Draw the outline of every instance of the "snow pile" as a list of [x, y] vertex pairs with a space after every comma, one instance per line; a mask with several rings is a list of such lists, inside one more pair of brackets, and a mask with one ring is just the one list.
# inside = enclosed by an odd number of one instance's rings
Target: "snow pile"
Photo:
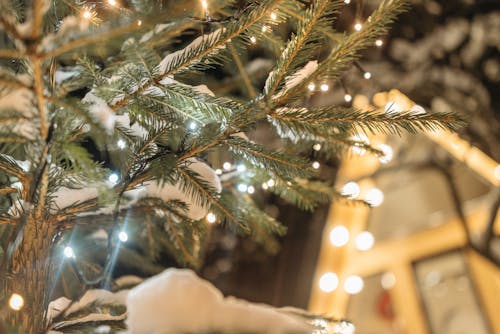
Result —
[[89, 91], [82, 100], [82, 102], [88, 103], [88, 110], [91, 116], [98, 122], [99, 122], [108, 133], [113, 133], [114, 128], [115, 124], [115, 114], [114, 112], [103, 99], [97, 96], [91, 91]]
[[226, 298], [210, 283], [196, 276], [193, 271], [186, 269], [175, 269], [171, 268], [158, 275], [151, 278], [131, 290], [127, 298], [128, 317], [126, 321], [130, 334], [209, 333], [213, 332], [232, 333], [258, 333], [262, 332], [274, 334], [283, 333], [311, 333], [311, 327], [293, 316], [284, 314], [268, 305], [251, 303], [231, 297]]

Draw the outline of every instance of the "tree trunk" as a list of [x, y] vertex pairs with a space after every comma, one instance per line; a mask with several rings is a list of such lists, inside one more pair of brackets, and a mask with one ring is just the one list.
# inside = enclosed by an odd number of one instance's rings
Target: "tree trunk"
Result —
[[21, 238], [13, 252], [7, 268], [7, 274], [3, 281], [5, 295], [8, 299], [15, 292], [24, 298], [24, 306], [18, 311], [9, 309], [6, 318], [6, 325], [17, 329], [18, 334], [41, 334], [46, 332], [46, 313], [49, 300], [50, 287], [49, 282], [51, 271], [50, 253], [56, 231], [56, 222], [49, 217], [42, 219], [36, 219], [33, 212], [26, 219]]

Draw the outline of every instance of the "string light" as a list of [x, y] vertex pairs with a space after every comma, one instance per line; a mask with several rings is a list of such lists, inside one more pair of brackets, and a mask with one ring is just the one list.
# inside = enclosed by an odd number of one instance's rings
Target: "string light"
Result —
[[358, 250], [362, 251], [366, 251], [372, 248], [374, 244], [375, 240], [373, 234], [368, 231], [364, 231], [360, 233], [356, 237], [355, 241], [355, 245]]
[[497, 165], [494, 170], [494, 177], [498, 180], [500, 180], [500, 165]]
[[24, 298], [20, 295], [16, 293], [13, 293], [9, 299], [9, 306], [12, 310], [17, 311], [21, 310], [24, 305]]
[[90, 10], [86, 9], [85, 9], [82, 14], [82, 17], [87, 20], [91, 19], [93, 15], [93, 14]]
[[393, 152], [392, 148], [388, 145], [384, 144], [382, 144], [378, 147], [381, 152], [382, 150], [383, 155], [379, 157], [379, 161], [384, 164], [388, 163], [392, 160], [393, 156]]
[[344, 0], [345, 5], [346, 4], [350, 4], [351, 0]]
[[208, 4], [206, 0], [201, 0], [201, 4], [203, 9], [206, 10], [208, 9]]
[[137, 25], [140, 27], [142, 24], [142, 20], [137, 20]]
[[108, 4], [112, 6], [117, 6], [118, 4], [116, 0], [107, 0]]
[[360, 188], [358, 184], [356, 182], [352, 181], [347, 183], [342, 187], [341, 191], [341, 195], [346, 196], [352, 199], [358, 197], [360, 193]]
[[268, 26], [264, 25], [263, 25], [261, 30], [263, 31], [261, 32], [267, 32], [268, 28]]
[[267, 183], [266, 182], [262, 184], [262, 189], [267, 190], [269, 187]]
[[314, 83], [312, 82], [310, 83], [309, 83], [307, 87], [308, 87], [309, 91], [314, 91], [316, 87]]
[[257, 40], [256, 37], [252, 36], [251, 35], [250, 40], [252, 44], [256, 44]]
[[354, 29], [357, 31], [360, 31], [362, 28], [362, 24], [358, 22], [354, 25]]
[[315, 169], [319, 169], [320, 167], [320, 163], [318, 161], [314, 161], [312, 164], [312, 167]]
[[367, 71], [367, 73], [366, 71], [363, 75], [363, 77], [367, 80], [371, 79], [372, 75], [371, 73]]
[[196, 122], [192, 121], [194, 122], [190, 122], [189, 125], [189, 129], [191, 130], [195, 130], [197, 127], [198, 126]]
[[207, 222], [211, 224], [215, 223], [217, 219], [216, 215], [214, 213], [210, 212], [209, 212], [206, 217]]
[[333, 246], [340, 247], [341, 247], [347, 244], [349, 240], [349, 233], [348, 229], [344, 226], [343, 225], [339, 225], [339, 226], [334, 227], [331, 231], [329, 235], [330, 242], [331, 242]]
[[70, 258], [74, 258], [75, 256], [75, 254], [73, 250], [70, 246], [66, 246], [64, 249], [63, 253], [65, 257]]
[[335, 273], [329, 272], [327, 272], [321, 276], [319, 282], [319, 286], [322, 291], [327, 292], [327, 293], [332, 292], [338, 287], [339, 281], [338, 277]]
[[352, 97], [351, 95], [347, 93], [347, 94], [344, 95], [344, 100], [349, 103], [350, 102], [352, 101]]
[[329, 85], [324, 83], [325, 84], [321, 84], [320, 86], [320, 90], [324, 92], [328, 91], [329, 89]]
[[109, 175], [108, 180], [112, 185], [118, 184], [117, 183], [119, 179], [119, 175], [117, 173], [113, 173]]
[[231, 169], [232, 168], [232, 164], [229, 162], [224, 162], [223, 165], [223, 169], [227, 171]]
[[255, 191], [255, 190], [254, 186], [250, 185], [250, 187], [249, 185], [247, 191], [249, 194], [253, 194]]
[[344, 282], [344, 290], [349, 294], [356, 294], [362, 291], [363, 287], [364, 287], [364, 283], [362, 278], [356, 275], [349, 275]]
[[224, 172], [220, 169], [216, 169], [215, 171], [216, 175], [220, 175]]
[[272, 20], [276, 20], [277, 18], [277, 14], [273, 12], [270, 14], [270, 16]]
[[267, 181], [267, 185], [270, 187], [273, 187], [275, 185], [275, 181], [272, 179], [271, 179]]
[[384, 197], [383, 193], [380, 189], [376, 188], [371, 188], [365, 195], [365, 200], [369, 205], [373, 207], [377, 207], [381, 205], [384, 201]]
[[383, 41], [381, 39], [377, 39], [375, 42], [375, 44], [377, 47], [381, 47], [383, 45]]
[[243, 172], [246, 171], [246, 166], [242, 164], [239, 164], [237, 167], [237, 171], [239, 172]]
[[128, 234], [124, 231], [120, 231], [118, 235], [119, 240], [122, 242], [127, 242], [128, 238]]
[[237, 187], [237, 189], [241, 192], [246, 192], [248, 190], [248, 186], [245, 184], [239, 184]]
[[322, 147], [320, 143], [317, 143], [313, 145], [313, 150], [316, 151], [320, 151]]
[[126, 148], [126, 143], [123, 139], [119, 139], [117, 142], [117, 146], [119, 149], [123, 149]]

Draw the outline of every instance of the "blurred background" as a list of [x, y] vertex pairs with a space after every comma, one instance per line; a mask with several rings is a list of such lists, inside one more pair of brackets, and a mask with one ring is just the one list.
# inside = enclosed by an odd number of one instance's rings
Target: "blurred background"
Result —
[[[363, 152], [351, 152], [343, 163], [321, 161], [321, 173], [345, 193], [373, 196], [378, 205], [372, 208], [336, 202], [310, 213], [301, 211], [258, 189], [253, 197], [261, 197], [264, 208], [288, 226], [288, 233], [281, 239], [279, 252], [272, 256], [253, 242], [221, 229], [213, 230], [208, 254], [201, 273], [228, 294], [254, 301], [307, 308], [316, 313], [349, 318], [356, 326], [356, 334], [407, 333], [500, 333], [500, 281], [499, 202], [500, 162], [500, 56], [500, 3], [494, 0], [488, 1], [457, 0], [441, 1], [411, 1], [411, 8], [397, 20], [388, 36], [365, 52], [364, 56], [341, 81], [330, 85], [328, 93], [315, 94], [310, 98], [313, 104], [363, 104], [376, 93], [396, 88], [425, 109], [440, 112], [452, 110], [467, 119], [468, 124], [457, 137], [445, 136], [438, 138], [426, 135], [378, 136], [368, 138], [371, 144], [384, 142], [390, 151], [383, 162]], [[364, 21], [379, 1], [353, 1], [343, 10], [337, 24], [339, 29], [352, 30], [355, 23]], [[317, 146], [310, 151], [314, 157]]]

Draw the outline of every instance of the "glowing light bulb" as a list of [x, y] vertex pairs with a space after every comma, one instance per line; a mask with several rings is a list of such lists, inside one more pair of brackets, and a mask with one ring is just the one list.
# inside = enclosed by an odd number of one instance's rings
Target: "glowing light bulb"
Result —
[[122, 242], [127, 242], [128, 238], [128, 234], [124, 231], [120, 231], [118, 235], [119, 240]]
[[201, 4], [203, 9], [206, 10], [208, 9], [208, 4], [206, 0], [201, 0]]
[[237, 167], [237, 171], [239, 172], [243, 172], [246, 171], [246, 166], [242, 164], [239, 164]]
[[249, 194], [253, 194], [255, 191], [255, 187], [250, 185], [250, 187], [249, 185], [247, 191]]
[[246, 192], [248, 190], [248, 186], [245, 184], [239, 184], [237, 187], [238, 191], [242, 192]]
[[257, 40], [256, 37], [252, 36], [251, 35], [250, 40], [252, 44], [256, 44]]
[[371, 73], [367, 71], [367, 72], [364, 73], [363, 76], [366, 80], [369, 80], [372, 76], [372, 74]]
[[312, 164], [312, 167], [315, 169], [319, 169], [320, 167], [320, 163], [318, 161], [314, 161]]
[[107, 0], [108, 4], [112, 6], [117, 6], [118, 4], [116, 0]]
[[223, 165], [223, 169], [226, 170], [226, 171], [231, 169], [232, 168], [232, 164], [229, 162], [224, 162]]
[[376, 188], [371, 188], [365, 195], [365, 201], [371, 206], [376, 207], [380, 206], [383, 202], [384, 198], [383, 192], [380, 189]]
[[192, 121], [194, 122], [190, 122], [189, 125], [189, 129], [191, 130], [195, 130], [197, 127], [198, 126], [196, 122]]
[[377, 39], [375, 42], [375, 44], [377, 47], [381, 47], [383, 45], [383, 41], [381, 39]]
[[137, 20], [137, 25], [140, 26], [142, 25], [142, 20]]
[[273, 12], [270, 14], [270, 16], [272, 20], [276, 20], [277, 18], [277, 14]]
[[352, 97], [351, 95], [347, 93], [347, 94], [344, 95], [344, 99], [346, 102], [350, 102], [352, 101]]
[[392, 148], [388, 145], [384, 144], [382, 144], [379, 146], [379, 150], [382, 151], [383, 155], [379, 157], [379, 161], [384, 164], [385, 164], [391, 161], [393, 157], [393, 152]]
[[267, 183], [263, 183], [262, 185], [262, 189], [267, 190], [269, 187]]
[[209, 212], [206, 217], [207, 222], [211, 224], [215, 223], [217, 219], [216, 215], [214, 213], [210, 212]]
[[324, 92], [328, 91], [329, 89], [329, 85], [327, 84], [321, 84], [320, 86], [320, 90]]
[[309, 91], [314, 91], [316, 87], [314, 83], [312, 82], [310, 83], [309, 83], [307, 87], [308, 87]]
[[360, 193], [360, 188], [358, 184], [356, 182], [352, 181], [347, 183], [342, 187], [341, 191], [341, 195], [346, 196], [352, 199], [358, 197]]
[[354, 28], [356, 31], [360, 31], [362, 28], [362, 24], [358, 22], [358, 24], [357, 22], [354, 26]]
[[363, 287], [364, 287], [364, 283], [362, 278], [356, 275], [349, 275], [344, 282], [344, 290], [349, 294], [356, 294], [362, 291]]
[[84, 19], [89, 20], [92, 16], [92, 12], [89, 10], [87, 9], [83, 11], [82, 16]]
[[390, 272], [387, 272], [383, 274], [381, 278], [381, 284], [383, 289], [388, 290], [392, 288], [396, 283], [396, 278], [394, 274]]
[[268, 28], [269, 30], [268, 26], [264, 25], [263, 25], [261, 30], [263, 31], [261, 32], [267, 32]]
[[348, 229], [344, 226], [340, 225], [335, 227], [331, 230], [331, 231], [329, 235], [330, 242], [335, 246], [337, 247], [341, 247], [347, 244], [349, 240], [349, 233]]
[[267, 181], [267, 185], [270, 187], [273, 187], [275, 185], [275, 181], [272, 179], [271, 179]]
[[216, 169], [215, 171], [216, 175], [220, 175], [224, 172], [220, 169]]
[[16, 293], [13, 293], [9, 299], [9, 306], [12, 310], [17, 311], [21, 310], [24, 305], [24, 298], [20, 295]]
[[66, 246], [64, 249], [63, 253], [65, 257], [70, 258], [74, 258], [75, 256], [75, 254], [73, 250], [70, 246]]
[[316, 151], [320, 151], [322, 147], [321, 144], [317, 143], [313, 145], [313, 150]]
[[332, 292], [338, 287], [339, 281], [338, 277], [335, 273], [329, 272], [327, 272], [321, 276], [319, 282], [319, 286], [322, 291], [327, 292], [327, 293]]
[[345, 5], [346, 4], [350, 4], [351, 0], [344, 0]]
[[127, 145], [126, 144], [125, 140], [121, 139], [120, 138], [117, 142], [117, 146], [119, 149], [123, 149], [126, 148]]
[[360, 233], [356, 237], [355, 241], [355, 245], [358, 250], [362, 251], [366, 251], [372, 248], [374, 244], [375, 240], [373, 234], [368, 231], [364, 231]]
[[109, 175], [108, 180], [111, 184], [115, 185], [118, 181], [119, 179], [119, 175], [115, 173], [113, 173]]

